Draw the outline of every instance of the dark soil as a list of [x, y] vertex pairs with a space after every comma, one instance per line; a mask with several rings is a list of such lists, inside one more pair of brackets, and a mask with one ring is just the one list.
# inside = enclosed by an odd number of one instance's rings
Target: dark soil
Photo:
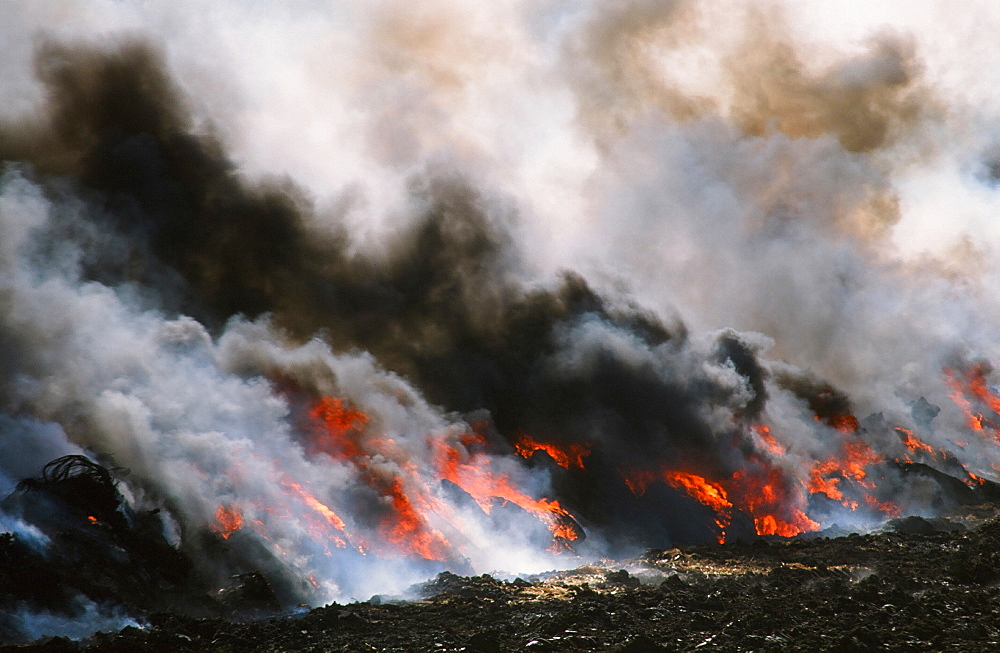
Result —
[[416, 589], [424, 598], [403, 603], [376, 596], [370, 602], [322, 607], [304, 613], [246, 622], [155, 614], [148, 617], [148, 627], [96, 635], [83, 643], [59, 639], [0, 649], [6, 651], [462, 651], [782, 651], [982, 651], [1000, 648], [1000, 519], [966, 530], [970, 519], [934, 520], [910, 518], [896, 521], [886, 532], [862, 536], [764, 541], [649, 551], [641, 558], [593, 565], [507, 582], [488, 576], [462, 577], [446, 573]]

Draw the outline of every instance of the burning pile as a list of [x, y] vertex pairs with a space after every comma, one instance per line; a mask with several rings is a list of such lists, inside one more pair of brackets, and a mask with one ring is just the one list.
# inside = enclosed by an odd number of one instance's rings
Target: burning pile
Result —
[[[696, 2], [633, 2], [605, 6], [415, 10], [368, 9], [326, 24], [342, 40], [295, 35], [275, 48], [303, 47], [277, 64], [246, 51], [249, 77], [292, 66], [264, 96], [240, 74], [189, 61], [187, 34], [132, 8], [111, 11], [135, 32], [98, 47], [70, 29], [11, 46], [20, 55], [8, 81], [20, 93], [0, 117], [0, 454], [0, 528], [15, 556], [78, 562], [74, 547], [126, 551], [127, 567], [199, 598], [238, 577], [258, 579], [280, 605], [319, 604], [397, 590], [439, 572], [536, 571], [648, 547], [795, 536], [835, 526], [864, 531], [893, 518], [941, 511], [994, 498], [1000, 455], [999, 314], [990, 300], [989, 242], [934, 254], [906, 249], [907, 173], [937, 155], [930, 132], [965, 129], [947, 122], [941, 93], [913, 39], [882, 31], [848, 51], [810, 48], [782, 35], [793, 17], [747, 9], [724, 17], [734, 34], [707, 30], [721, 18]], [[27, 638], [39, 623], [79, 619], [81, 604], [110, 616], [121, 606], [154, 607], [81, 584], [76, 608], [31, 597], [14, 598]], [[968, 150], [969, 180], [980, 195], [997, 192], [995, 157]], [[268, 103], [314, 76], [318, 91], [295, 108]], [[54, 27], [43, 9], [23, 9], [10, 30]], [[337, 123], [286, 135], [309, 108]], [[345, 67], [338, 75], [319, 74], [303, 62], [327, 61], [332, 46]], [[139, 550], [169, 551], [186, 571], [162, 570]], [[221, 2], [206, 25], [233, 25], [237, 6]], [[682, 73], [694, 61], [713, 82], [700, 86]], [[79, 484], [103, 499], [83, 505], [72, 495]], [[306, 140], [341, 135], [332, 153]], [[268, 34], [286, 15], [245, 28]], [[48, 497], [54, 517], [40, 518], [39, 497]]]

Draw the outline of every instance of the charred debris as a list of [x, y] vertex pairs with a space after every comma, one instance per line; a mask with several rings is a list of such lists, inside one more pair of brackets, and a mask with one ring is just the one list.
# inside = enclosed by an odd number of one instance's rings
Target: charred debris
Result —
[[[3, 513], [16, 519], [17, 529], [0, 537], [0, 637], [10, 651], [207, 651], [503, 651], [812, 650], [987, 650], [1000, 643], [1000, 626], [988, 617], [1000, 610], [1000, 523], [995, 506], [998, 489], [992, 482], [973, 488], [925, 466], [896, 464], [904, 473], [930, 475], [958, 505], [944, 518], [897, 518], [868, 536], [834, 528], [794, 538], [757, 537], [720, 544], [690, 544], [666, 550], [653, 549], [633, 558], [592, 562], [574, 569], [505, 580], [488, 575], [466, 577], [447, 572], [413, 588], [407, 598], [375, 596], [365, 602], [306, 609], [285, 604], [263, 574], [249, 569], [224, 579], [206, 575], [192, 556], [169, 541], [159, 513], [137, 511], [119, 490], [114, 478], [126, 470], [108, 468], [80, 454], [50, 461], [37, 478], [25, 479], [0, 505]], [[133, 625], [78, 641], [49, 637], [25, 644], [24, 616], [37, 613], [79, 619], [86, 605], [130, 615]], [[210, 548], [217, 534], [199, 534], [198, 546]]]

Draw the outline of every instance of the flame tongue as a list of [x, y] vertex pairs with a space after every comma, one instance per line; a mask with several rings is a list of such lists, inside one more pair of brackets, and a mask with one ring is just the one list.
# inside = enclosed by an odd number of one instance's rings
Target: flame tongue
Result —
[[242, 514], [232, 506], [228, 506], [220, 505], [215, 513], [216, 525], [212, 528], [226, 540], [235, 532], [243, 527], [244, 520]]
[[555, 538], [554, 549], [559, 550], [580, 537], [571, 514], [555, 500], [535, 499], [520, 490], [512, 483], [508, 474], [493, 472], [490, 457], [477, 448], [485, 444], [483, 436], [467, 434], [463, 439], [466, 446], [461, 449], [442, 441], [438, 444], [437, 467], [441, 477], [454, 483], [471, 496], [484, 512], [490, 513], [497, 499], [511, 503], [534, 515], [547, 525]]
[[591, 453], [591, 445], [572, 444], [563, 447], [550, 443], [540, 443], [527, 434], [522, 434], [514, 446], [516, 454], [529, 459], [535, 451], [543, 451], [558, 465], [566, 469], [574, 468], [583, 469], [584, 465], [583, 459]]
[[731, 510], [734, 505], [729, 501], [727, 493], [719, 484], [708, 481], [703, 477], [695, 474], [673, 471], [665, 471], [663, 475], [663, 480], [672, 486], [684, 490], [691, 496], [701, 503], [713, 509], [717, 513], [716, 524], [720, 528], [719, 543], [725, 542], [725, 531], [732, 518]]
[[[725, 542], [727, 528], [732, 522], [734, 509], [742, 511], [752, 516], [756, 533], [760, 535], [777, 535], [789, 537], [820, 528], [820, 524], [806, 514], [809, 495], [821, 495], [842, 505], [852, 511], [858, 510], [862, 504], [869, 510], [895, 517], [901, 511], [893, 502], [881, 501], [872, 494], [877, 485], [869, 474], [869, 468], [885, 461], [887, 457], [874, 451], [858, 437], [860, 424], [852, 414], [829, 416], [822, 421], [843, 435], [844, 439], [838, 453], [813, 463], [806, 478], [801, 478], [769, 460], [780, 461], [786, 452], [765, 424], [750, 427], [761, 455], [749, 454], [742, 466], [728, 478], [712, 480], [697, 474], [666, 468], [660, 470], [634, 469], [623, 472], [623, 481], [636, 496], [642, 496], [651, 482], [660, 481], [683, 491], [715, 512], [720, 542]], [[912, 438], [909, 442], [916, 448], [920, 440]]]
[[[996, 444], [1000, 444], [1000, 396], [989, 389], [986, 378], [987, 368], [981, 364], [976, 364], [961, 374], [949, 369], [944, 370], [946, 380], [952, 391], [949, 396], [956, 405], [965, 413], [967, 426], [975, 432], [982, 433], [989, 429], [991, 438]], [[993, 416], [986, 416], [985, 411], [991, 412]]]
[[[309, 412], [311, 418], [312, 450], [345, 462], [354, 467], [361, 479], [384, 500], [385, 515], [380, 519], [377, 530], [382, 538], [398, 550], [419, 558], [443, 562], [453, 558], [452, 545], [441, 532], [429, 524], [431, 515], [420, 512], [416, 506], [430, 506], [434, 502], [426, 496], [428, 488], [422, 486], [416, 469], [406, 461], [406, 456], [394, 440], [365, 431], [370, 419], [368, 415], [335, 397], [324, 397], [315, 402]], [[334, 526], [342, 530], [344, 523], [332, 510], [320, 511]], [[376, 460], [394, 460], [396, 473], [388, 472]]]
[[[359, 480], [381, 499], [379, 514], [365, 516], [380, 542], [373, 548], [350, 530], [365, 527], [351, 509], [322, 501], [300, 484], [284, 478], [282, 485], [296, 502], [310, 510], [320, 535], [342, 548], [349, 544], [359, 551], [388, 555], [398, 552], [414, 558], [448, 563], [461, 559], [470, 542], [461, 512], [438, 494], [443, 479], [462, 489], [487, 516], [499, 505], [510, 504], [535, 517], [552, 535], [552, 551], [567, 551], [583, 534], [574, 516], [558, 500], [530, 495], [515, 480], [518, 468], [513, 462], [541, 452], [576, 479], [594, 473], [585, 464], [593, 449], [588, 444], [555, 444], [521, 433], [514, 443], [515, 458], [489, 454], [486, 435], [477, 431], [444, 431], [427, 435], [421, 446], [429, 455], [421, 466], [412, 456], [414, 444], [382, 435], [367, 413], [338, 397], [322, 397], [309, 404], [303, 429], [308, 453], [347, 465]], [[713, 477], [662, 463], [621, 470], [624, 485], [641, 501], [651, 483], [664, 483], [712, 510], [718, 542], [725, 542], [737, 512], [749, 516], [758, 535], [793, 536], [820, 528], [820, 523], [810, 517], [810, 509], [828, 510], [825, 500], [862, 515], [896, 516], [901, 508], [878, 497], [880, 477], [873, 471], [890, 458], [872, 447], [854, 414], [827, 411], [825, 416], [816, 415], [814, 425], [832, 439], [834, 452], [817, 459], [779, 439], [768, 424], [737, 424], [733, 446], [743, 453], [741, 461], [730, 475]], [[969, 427], [979, 431], [995, 420], [1000, 424], [1000, 398], [990, 391], [982, 366], [963, 373], [946, 372], [954, 401], [970, 416]], [[927, 444], [908, 428], [896, 427], [887, 432], [897, 434], [904, 461], [920, 455], [924, 460], [943, 461], [950, 455]], [[243, 527], [243, 515], [233, 506], [218, 507], [215, 530], [226, 539]], [[974, 488], [986, 481], [970, 471], [964, 481]], [[353, 515], [351, 525], [340, 514]], [[806, 464], [789, 465], [796, 458]]]
[[[366, 485], [382, 498], [385, 512], [377, 527], [380, 537], [399, 551], [422, 559], [446, 562], [463, 556], [439, 528], [460, 533], [464, 528], [454, 511], [434, 494], [435, 483], [445, 478], [463, 489], [488, 515], [497, 501], [512, 503], [539, 519], [552, 533], [555, 551], [567, 550], [569, 542], [581, 537], [572, 515], [558, 501], [532, 497], [518, 488], [507, 473], [494, 472], [492, 457], [485, 453], [485, 437], [467, 433], [454, 442], [444, 436], [433, 436], [428, 440], [434, 453], [431, 468], [421, 468], [411, 462], [405, 449], [393, 439], [382, 436], [371, 428], [369, 415], [335, 397], [324, 397], [313, 403], [308, 412], [309, 450], [315, 455], [326, 455], [351, 466]], [[566, 452], [524, 438], [522, 451], [545, 450], [559, 465], [580, 466], [589, 449], [573, 446]], [[302, 490], [301, 486], [289, 484], [309, 506], [326, 518], [330, 526], [339, 531], [345, 531], [346, 524], [333, 510]]]

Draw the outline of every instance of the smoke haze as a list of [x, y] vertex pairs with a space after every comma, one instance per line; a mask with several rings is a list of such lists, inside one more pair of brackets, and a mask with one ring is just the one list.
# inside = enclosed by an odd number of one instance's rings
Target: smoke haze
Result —
[[[82, 454], [129, 471], [118, 487], [136, 514], [155, 514], [166, 539], [191, 559], [204, 587], [218, 589], [231, 574], [260, 571], [286, 605], [359, 599], [404, 588], [441, 570], [524, 573], [676, 542], [804, 533], [837, 524], [863, 530], [904, 514], [932, 515], [958, 501], [926, 467], [955, 477], [967, 492], [998, 478], [1000, 425], [997, 277], [1000, 97], [980, 75], [1000, 60], [977, 26], [1000, 18], [992, 3], [974, 3], [957, 15], [946, 3], [836, 10], [840, 3], [589, 2], [528, 0], [481, 8], [450, 1], [313, 3], [67, 2], [14, 2], [0, 32], [0, 159], [0, 487], [6, 495], [56, 456]], [[72, 619], [25, 608], [19, 637], [129, 620], [117, 608], [80, 596]], [[0, 529], [47, 552], [48, 536], [12, 509], [0, 515]]]

